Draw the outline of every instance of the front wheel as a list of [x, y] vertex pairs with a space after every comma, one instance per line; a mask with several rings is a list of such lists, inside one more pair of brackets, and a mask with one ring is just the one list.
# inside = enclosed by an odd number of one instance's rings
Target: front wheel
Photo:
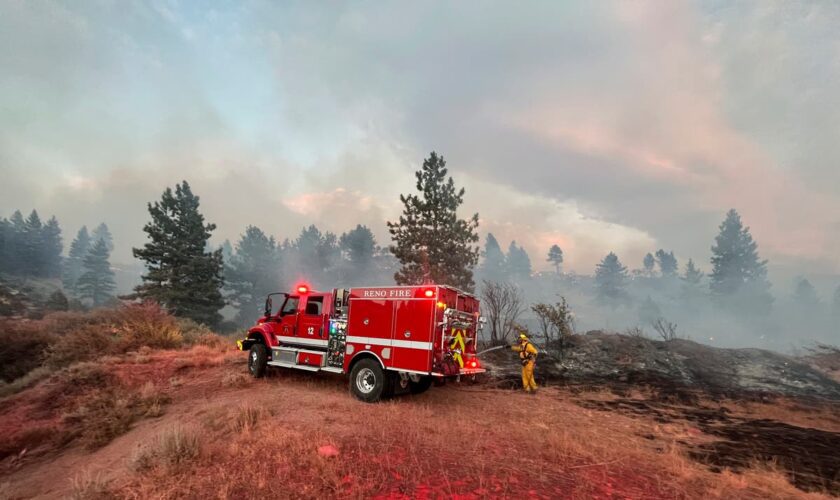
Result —
[[248, 365], [249, 371], [254, 378], [262, 378], [265, 374], [267, 363], [267, 352], [266, 347], [262, 344], [253, 344], [249, 352]]
[[353, 396], [362, 401], [371, 403], [379, 401], [383, 397], [386, 387], [386, 376], [382, 368], [378, 362], [372, 359], [363, 359], [356, 363], [350, 373], [350, 391]]

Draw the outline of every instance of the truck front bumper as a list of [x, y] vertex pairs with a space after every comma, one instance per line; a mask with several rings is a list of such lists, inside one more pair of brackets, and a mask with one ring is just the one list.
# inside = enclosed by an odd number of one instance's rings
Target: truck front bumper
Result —
[[255, 341], [252, 339], [240, 339], [242, 340], [237, 340], [236, 343], [238, 350], [242, 351], [246, 351], [250, 350], [251, 347]]

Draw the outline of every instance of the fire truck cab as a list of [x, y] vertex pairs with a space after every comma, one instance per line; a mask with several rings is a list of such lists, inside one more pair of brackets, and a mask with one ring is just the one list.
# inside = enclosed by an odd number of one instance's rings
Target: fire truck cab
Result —
[[237, 344], [240, 350], [249, 352], [248, 367], [253, 377], [263, 377], [268, 365], [316, 372], [321, 371], [349, 375], [350, 392], [361, 401], [373, 402], [392, 395], [402, 388], [414, 393], [424, 392], [436, 381], [484, 372], [476, 355], [477, 334], [483, 323], [479, 313], [479, 301], [475, 296], [451, 287], [438, 285], [337, 288], [327, 292], [316, 291], [300, 284], [291, 292], [274, 293], [267, 296], [264, 315]]

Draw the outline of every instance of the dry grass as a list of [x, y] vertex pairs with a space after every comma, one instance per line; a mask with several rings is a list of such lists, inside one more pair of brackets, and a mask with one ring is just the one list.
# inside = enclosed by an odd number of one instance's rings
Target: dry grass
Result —
[[180, 426], [174, 426], [159, 435], [152, 445], [135, 451], [130, 463], [131, 469], [138, 472], [145, 471], [157, 467], [163, 467], [169, 469], [175, 469], [195, 460], [200, 456], [202, 449], [199, 433], [191, 429], [186, 429]]
[[72, 479], [72, 492], [70, 498], [73, 500], [109, 500], [114, 498], [114, 493], [110, 490], [108, 481], [104, 479], [101, 473], [95, 475], [89, 471], [82, 471]]
[[242, 387], [247, 385], [254, 379], [245, 372], [240, 370], [230, 371], [225, 372], [222, 378], [221, 383], [223, 387], [231, 388], [232, 387]]
[[264, 410], [262, 408], [256, 407], [247, 404], [239, 407], [231, 424], [231, 429], [235, 432], [249, 432], [257, 428], [264, 414]]
[[[696, 430], [685, 424], [663, 426], [652, 419], [627, 417], [616, 413], [583, 409], [569, 400], [571, 393], [548, 388], [535, 399], [518, 393], [476, 387], [435, 389], [420, 397], [407, 397], [376, 405], [364, 405], [348, 397], [342, 381], [283, 372], [278, 378], [258, 382], [240, 401], [249, 401], [230, 411], [227, 403], [206, 408], [200, 431], [205, 452], [178, 469], [154, 466], [120, 484], [130, 497], [193, 497], [244, 498], [297, 496], [302, 498], [349, 497], [518, 497], [530, 491], [535, 496], [574, 498], [786, 498], [810, 496], [794, 488], [781, 471], [760, 463], [742, 473], [726, 471], [717, 475], [686, 456], [681, 441], [695, 438]], [[333, 445], [339, 450], [339, 457], [321, 457], [317, 450], [321, 445]]]

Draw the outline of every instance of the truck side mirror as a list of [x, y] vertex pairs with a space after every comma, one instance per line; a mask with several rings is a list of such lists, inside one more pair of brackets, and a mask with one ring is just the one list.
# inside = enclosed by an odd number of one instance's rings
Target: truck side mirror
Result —
[[268, 297], [265, 302], [265, 308], [264, 313], [265, 317], [269, 317], [271, 315], [272, 307], [272, 301], [270, 297]]

